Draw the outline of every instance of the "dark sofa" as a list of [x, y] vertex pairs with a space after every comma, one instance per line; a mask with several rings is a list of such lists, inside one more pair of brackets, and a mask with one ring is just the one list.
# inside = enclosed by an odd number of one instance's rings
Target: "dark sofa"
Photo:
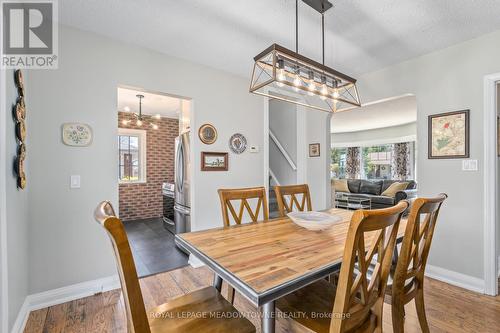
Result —
[[380, 208], [386, 208], [395, 205], [402, 200], [416, 198], [417, 196], [417, 185], [415, 181], [411, 180], [407, 181], [409, 183], [406, 190], [397, 192], [394, 198], [380, 195], [393, 183], [398, 181], [396, 180], [368, 180], [348, 179], [347, 183], [350, 193], [344, 192], [335, 192], [348, 196], [367, 198], [371, 198], [371, 205], [373, 209]]

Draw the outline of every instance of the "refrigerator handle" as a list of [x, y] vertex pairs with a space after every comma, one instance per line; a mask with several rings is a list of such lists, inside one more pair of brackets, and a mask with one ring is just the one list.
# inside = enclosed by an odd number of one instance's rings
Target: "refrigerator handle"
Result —
[[177, 151], [177, 166], [176, 164], [177, 170], [177, 174], [176, 185], [179, 193], [183, 191], [184, 169], [184, 152], [183, 143], [182, 139], [180, 139]]

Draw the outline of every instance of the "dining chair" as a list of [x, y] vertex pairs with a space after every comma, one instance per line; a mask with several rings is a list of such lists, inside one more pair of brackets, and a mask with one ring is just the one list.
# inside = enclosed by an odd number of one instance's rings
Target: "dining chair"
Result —
[[[259, 213], [262, 212], [262, 220], [269, 220], [269, 215], [266, 192], [264, 187], [255, 187], [253, 188], [227, 189], [219, 189], [218, 192], [221, 204], [223, 220], [223, 224], [227, 227], [231, 225], [230, 213], [234, 223], [238, 225], [242, 223], [246, 212], [249, 216], [252, 222], [257, 222], [259, 219]], [[234, 305], [235, 289], [228, 284], [228, 293], [227, 299]], [[251, 206], [248, 200], [251, 200], [256, 198], [257, 202], [254, 210]], [[238, 214], [232, 202], [239, 202], [239, 209]]]
[[[257, 187], [253, 188], [229, 189], [218, 189], [221, 204], [224, 226], [230, 226], [229, 212], [233, 220], [237, 224], [241, 224], [246, 212], [253, 223], [259, 220], [259, 213], [262, 212], [262, 220], [268, 220], [269, 218], [267, 199], [266, 192], [264, 187]], [[255, 210], [251, 208], [249, 201], [253, 199], [257, 199]], [[237, 214], [233, 202], [239, 202], [239, 210]]]
[[386, 302], [391, 303], [393, 330], [395, 333], [404, 332], [404, 319], [405, 315], [404, 306], [414, 298], [418, 317], [422, 332], [429, 333], [429, 328], [425, 312], [424, 295], [423, 289], [424, 283], [424, 277], [427, 260], [433, 237], [435, 227], [441, 206], [448, 196], [443, 193], [433, 198], [418, 198], [414, 200], [409, 214], [404, 236], [395, 267], [393, 264], [392, 284], [388, 284]]
[[[295, 210], [300, 211], [311, 211], [312, 207], [311, 198], [309, 188], [307, 184], [303, 184], [301, 185], [275, 186], [274, 190], [276, 194], [279, 212], [280, 216], [283, 217], [287, 214]], [[302, 195], [300, 200], [299, 197], [300, 195]]]
[[[356, 332], [382, 332], [382, 314], [386, 284], [388, 279], [400, 221], [403, 214], [409, 205], [407, 201], [402, 201], [395, 206], [388, 208], [376, 210], [358, 210], [354, 212], [350, 222], [345, 245], [338, 284], [335, 286], [324, 280], [320, 280], [284, 297], [277, 301], [277, 307], [285, 315], [278, 317], [287, 319], [283, 323], [288, 330], [295, 332], [328, 332], [333, 333]], [[378, 262], [370, 280], [368, 279], [367, 272], [369, 264], [375, 257]]]
[[[143, 333], [158, 332], [162, 333], [171, 332], [195, 332], [199, 331], [214, 332], [224, 332], [228, 331], [241, 332], [255, 332], [255, 328], [251, 322], [241, 316], [237, 310], [213, 287], [206, 287], [176, 298], [149, 311], [151, 317], [147, 316], [135, 265], [125, 229], [121, 221], [116, 215], [110, 202], [104, 201], [99, 204], [94, 212], [94, 216], [97, 221], [107, 232], [112, 244], [119, 274], [126, 312], [128, 332], [137, 333]], [[205, 315], [189, 316], [190, 313], [195, 314], [207, 314]]]

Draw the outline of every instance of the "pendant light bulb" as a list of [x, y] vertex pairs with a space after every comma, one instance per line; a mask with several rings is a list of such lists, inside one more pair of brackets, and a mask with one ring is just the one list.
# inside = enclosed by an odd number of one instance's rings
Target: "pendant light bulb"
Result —
[[142, 120], [138, 119], [136, 123], [136, 125], [140, 127], [140, 125], [141, 127], [143, 123]]
[[297, 73], [293, 82], [294, 86], [297, 87], [301, 86], [301, 81], [299, 73], [298, 75]]
[[130, 121], [128, 120], [124, 120], [126, 119], [122, 120], [122, 124], [124, 125], [128, 125]]
[[153, 129], [156, 130], [158, 129], [158, 125], [156, 124], [151, 124]]
[[334, 89], [333, 94], [333, 98], [336, 99], [340, 97], [340, 95], [338, 91], [338, 89]]

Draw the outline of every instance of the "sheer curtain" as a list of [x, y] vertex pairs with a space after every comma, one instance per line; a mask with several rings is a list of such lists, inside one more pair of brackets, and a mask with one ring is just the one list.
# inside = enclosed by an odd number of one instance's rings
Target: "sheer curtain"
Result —
[[411, 142], [406, 142], [402, 143], [397, 143], [393, 145], [392, 164], [391, 168], [392, 170], [392, 178], [395, 180], [407, 180], [410, 175], [411, 165], [410, 166], [411, 161], [410, 152], [411, 146]]
[[360, 147], [349, 147], [348, 149], [347, 147], [346, 160], [346, 167], [345, 165], [346, 178], [351, 179], [358, 179], [360, 176], [361, 158]]

